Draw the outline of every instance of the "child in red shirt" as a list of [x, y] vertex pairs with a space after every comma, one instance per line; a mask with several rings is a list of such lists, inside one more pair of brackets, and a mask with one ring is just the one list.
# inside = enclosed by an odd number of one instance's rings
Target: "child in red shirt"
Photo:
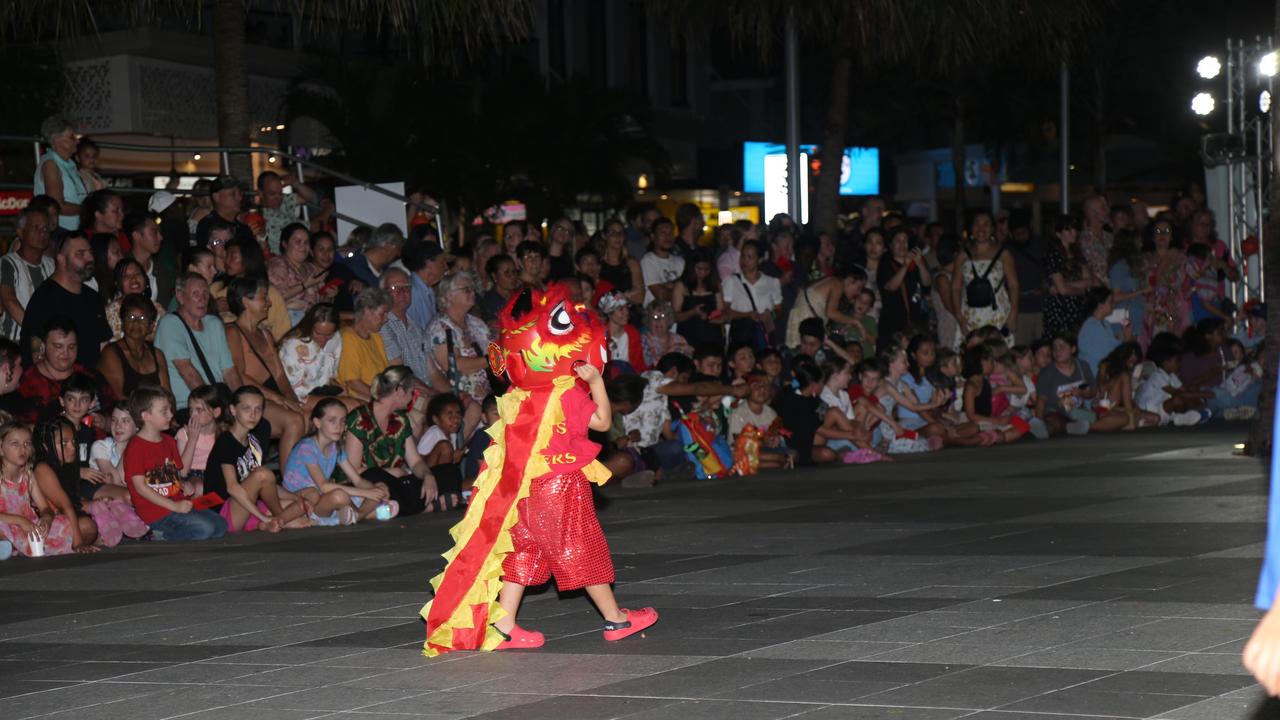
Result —
[[129, 400], [130, 412], [139, 429], [126, 448], [122, 460], [123, 470], [136, 512], [151, 529], [155, 540], [195, 540], [221, 537], [227, 530], [226, 522], [216, 511], [195, 509], [191, 501], [183, 496], [180, 483], [181, 457], [175, 440], [164, 432], [169, 426], [173, 416], [172, 397], [165, 391], [144, 386], [134, 391]]

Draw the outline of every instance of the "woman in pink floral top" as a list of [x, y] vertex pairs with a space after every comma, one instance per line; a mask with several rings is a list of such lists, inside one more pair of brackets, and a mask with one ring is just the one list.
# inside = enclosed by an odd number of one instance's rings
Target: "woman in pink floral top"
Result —
[[310, 252], [309, 233], [306, 227], [300, 223], [292, 223], [282, 230], [280, 240], [282, 254], [274, 257], [266, 264], [269, 282], [282, 294], [291, 321], [295, 324], [300, 321], [307, 310], [319, 301], [319, 289], [328, 279], [323, 276], [317, 277], [315, 268], [307, 259]]

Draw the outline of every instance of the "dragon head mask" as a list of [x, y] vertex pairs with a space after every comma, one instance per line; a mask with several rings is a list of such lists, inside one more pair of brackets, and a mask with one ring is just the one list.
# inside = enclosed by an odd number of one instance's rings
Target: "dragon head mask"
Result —
[[546, 291], [526, 289], [516, 294], [498, 315], [500, 334], [499, 343], [489, 345], [489, 362], [494, 373], [499, 375], [505, 372], [513, 385], [526, 390], [551, 387], [556, 377], [571, 376], [577, 363], [586, 363], [602, 370], [607, 358], [607, 335], [601, 320], [584, 305], [571, 300], [566, 285], [553, 283]]

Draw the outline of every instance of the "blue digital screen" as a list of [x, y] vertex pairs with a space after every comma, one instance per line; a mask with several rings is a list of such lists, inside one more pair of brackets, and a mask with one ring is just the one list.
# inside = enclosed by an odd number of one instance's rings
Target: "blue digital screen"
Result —
[[[844, 163], [848, 168], [842, 168], [842, 180], [839, 191], [840, 195], [879, 195], [880, 168], [878, 147], [846, 147], [844, 153]], [[765, 189], [765, 157], [769, 155], [786, 155], [785, 144], [758, 142], [743, 142], [743, 192], [762, 193]], [[812, 157], [816, 150], [816, 145], [801, 145], [800, 150]]]

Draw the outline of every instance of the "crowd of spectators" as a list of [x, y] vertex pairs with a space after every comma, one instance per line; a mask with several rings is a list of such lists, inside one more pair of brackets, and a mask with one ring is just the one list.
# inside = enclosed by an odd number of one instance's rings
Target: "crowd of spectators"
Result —
[[1207, 210], [1188, 195], [1155, 215], [1141, 205], [1110, 208], [1102, 195], [1086, 198], [1079, 216], [1054, 217], [1041, 232], [1024, 217], [976, 212], [962, 232], [905, 217], [872, 197], [844, 232], [812, 233], [785, 215], [707, 228], [698, 207], [682, 204], [671, 217], [640, 203], [593, 232], [566, 216], [541, 225], [520, 220], [441, 239], [427, 202], [409, 208], [406, 234], [393, 224], [358, 229], [338, 244], [329, 206], [304, 220], [302, 204], [321, 204], [320, 191], [267, 170], [258, 177], [252, 203], [230, 175], [205, 182], [184, 202], [161, 190], [135, 208], [96, 174], [97, 147], [55, 117], [41, 128], [50, 146], [36, 170], [36, 195], [21, 215], [0, 266], [0, 405], [10, 420], [0, 428], [0, 532], [14, 551], [26, 555], [89, 551], [132, 537], [182, 541], [244, 531], [383, 521], [402, 514], [451, 511], [466, 504], [505, 381], [489, 372], [487, 354], [499, 309], [522, 288], [565, 282], [573, 298], [598, 312], [609, 332], [607, 386], [616, 417], [611, 431], [593, 434], [602, 461], [627, 485], [649, 485], [675, 473], [715, 477], [804, 464], [882, 462], [898, 454], [1081, 434], [1249, 417], [1259, 392], [1260, 307], [1234, 307], [1228, 288], [1241, 277]]

